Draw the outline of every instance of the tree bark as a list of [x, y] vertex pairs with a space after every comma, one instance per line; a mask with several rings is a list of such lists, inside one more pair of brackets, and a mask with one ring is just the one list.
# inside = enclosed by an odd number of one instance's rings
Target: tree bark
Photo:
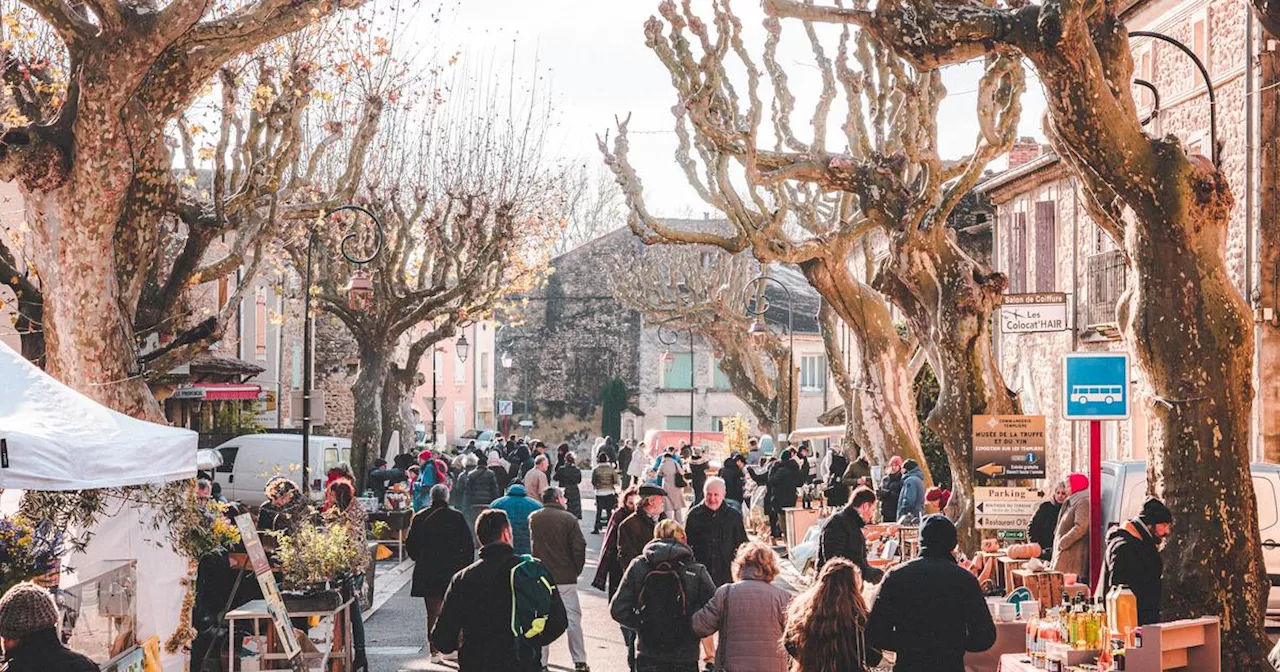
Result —
[[394, 346], [386, 344], [360, 344], [360, 369], [352, 388], [354, 400], [354, 419], [352, 431], [351, 468], [361, 486], [375, 455], [380, 454], [383, 426], [383, 401], [385, 388], [388, 384], [392, 364], [389, 354]]
[[1006, 284], [1005, 277], [982, 266], [959, 248], [950, 229], [938, 226], [921, 231], [899, 232], [876, 284], [906, 316], [912, 332], [919, 336], [939, 383], [939, 399], [925, 422], [942, 440], [952, 475], [952, 489], [961, 543], [968, 553], [977, 549], [980, 540], [974, 522], [972, 417], [977, 414], [1019, 414], [1020, 406], [1006, 386], [993, 351], [990, 327]]
[[383, 417], [382, 434], [380, 444], [380, 457], [385, 458], [392, 453], [396, 454], [411, 453], [416, 445], [412, 400], [417, 375], [416, 368], [408, 370], [393, 364], [389, 373], [384, 389], [382, 413]]

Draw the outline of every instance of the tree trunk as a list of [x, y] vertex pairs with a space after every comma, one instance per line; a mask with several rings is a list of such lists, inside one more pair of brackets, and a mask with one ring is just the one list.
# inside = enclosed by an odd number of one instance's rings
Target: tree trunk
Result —
[[412, 394], [417, 371], [409, 371], [393, 365], [384, 387], [383, 406], [383, 422], [380, 445], [380, 457], [387, 458], [388, 454], [412, 453], [416, 445], [415, 424], [413, 420]]
[[856, 340], [857, 350], [856, 372], [851, 372], [851, 406], [846, 399], [846, 426], [850, 428], [856, 444], [866, 448], [874, 463], [886, 464], [889, 456], [896, 454], [917, 461], [927, 474], [928, 468], [921, 448], [919, 424], [916, 418], [914, 393], [909, 367], [910, 354], [907, 343], [895, 328], [888, 306], [876, 292], [853, 278], [846, 269], [834, 268], [824, 259], [800, 264], [806, 278], [850, 329]]
[[[34, 261], [42, 280], [45, 369], [66, 385], [115, 410], [155, 422], [166, 422], [160, 408], [137, 368], [131, 325], [122, 311], [120, 289], [116, 278], [113, 227], [96, 222], [92, 218], [109, 216], [114, 202], [121, 199], [102, 188], [82, 187], [75, 172], [61, 188], [51, 192], [35, 192], [23, 189], [24, 200], [43, 230], [56, 231], [56, 239], [34, 247]], [[85, 204], [91, 200], [96, 208]]]
[[954, 507], [959, 513], [956, 522], [963, 548], [969, 553], [977, 549], [980, 540], [974, 521], [972, 417], [979, 414], [1018, 414], [1021, 409], [1005, 384], [993, 351], [990, 326], [1006, 282], [1002, 274], [991, 272], [959, 249], [949, 228], [939, 225], [920, 231], [899, 233], [890, 247], [890, 256], [877, 282], [889, 298], [906, 316], [913, 332], [920, 338], [939, 383], [939, 399], [925, 422], [942, 440], [951, 470]]
[[369, 347], [361, 345], [360, 350], [360, 369], [352, 389], [354, 400], [354, 420], [352, 432], [351, 468], [361, 486], [375, 455], [380, 454], [383, 424], [383, 405], [384, 389], [389, 383], [392, 362], [387, 353], [392, 350], [391, 346]]

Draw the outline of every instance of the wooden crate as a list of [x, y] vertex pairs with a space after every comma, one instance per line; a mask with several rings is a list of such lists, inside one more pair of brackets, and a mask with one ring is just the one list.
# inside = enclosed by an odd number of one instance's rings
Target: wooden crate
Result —
[[1218, 617], [1204, 617], [1142, 626], [1142, 649], [1126, 649], [1126, 669], [1135, 672], [1161, 672], [1165, 670], [1190, 670], [1196, 672], [1221, 672], [1220, 623]]
[[1060, 572], [1037, 572], [1026, 574], [1023, 578], [1023, 585], [1030, 591], [1032, 598], [1040, 603], [1042, 614], [1049, 608], [1061, 606], [1064, 582], [1064, 575]]

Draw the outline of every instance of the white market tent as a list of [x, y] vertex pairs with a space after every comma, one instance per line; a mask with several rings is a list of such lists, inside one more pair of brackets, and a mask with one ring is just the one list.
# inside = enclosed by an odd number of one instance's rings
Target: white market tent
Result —
[[[0, 342], [0, 467], [0, 487], [6, 490], [0, 509], [9, 514], [17, 508], [16, 490], [65, 491], [164, 483], [196, 476], [198, 437], [195, 432], [140, 420], [104, 407], [51, 377]], [[137, 595], [137, 636], [141, 642], [158, 635], [162, 642], [177, 629], [183, 598], [183, 581], [188, 563], [152, 532], [146, 522], [150, 511], [117, 505], [100, 521], [86, 550], [65, 561], [70, 568], [91, 566], [104, 561], [136, 560], [139, 580]], [[182, 670], [182, 656], [166, 656], [165, 670]], [[67, 573], [63, 577], [64, 586], [75, 578]]]

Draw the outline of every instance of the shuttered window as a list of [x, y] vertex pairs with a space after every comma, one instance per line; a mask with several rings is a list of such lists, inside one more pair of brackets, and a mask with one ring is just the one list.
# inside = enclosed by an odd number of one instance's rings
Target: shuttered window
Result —
[[1010, 227], [1009, 246], [1009, 261], [1008, 265], [1009, 281], [1008, 293], [1014, 294], [1025, 293], [1027, 288], [1026, 275], [1027, 244], [1026, 237], [1026, 213], [1018, 212], [1013, 214], [1013, 221]]
[[1035, 204], [1035, 292], [1056, 292], [1056, 201], [1040, 201]]

